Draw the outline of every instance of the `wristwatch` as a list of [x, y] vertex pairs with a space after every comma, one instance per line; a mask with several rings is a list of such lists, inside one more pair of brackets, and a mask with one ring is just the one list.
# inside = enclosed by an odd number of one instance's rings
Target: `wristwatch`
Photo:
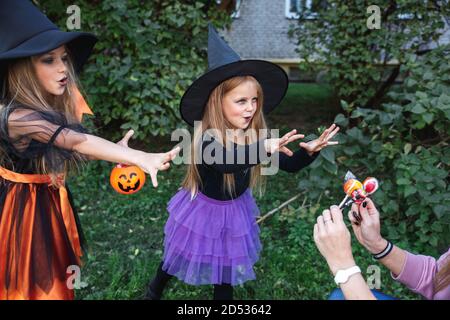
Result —
[[342, 270], [338, 270], [334, 278], [334, 280], [338, 286], [343, 283], [345, 283], [348, 281], [349, 277], [357, 273], [361, 273], [361, 269], [357, 266], [354, 266], [347, 269]]

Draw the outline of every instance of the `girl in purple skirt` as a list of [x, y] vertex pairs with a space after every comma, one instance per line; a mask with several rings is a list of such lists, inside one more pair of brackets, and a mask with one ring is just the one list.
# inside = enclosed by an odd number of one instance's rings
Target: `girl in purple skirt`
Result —
[[[253, 267], [258, 259], [261, 248], [259, 229], [255, 219], [259, 212], [251, 190], [262, 191], [264, 167], [260, 164], [270, 156], [278, 160], [278, 168], [290, 172], [296, 172], [307, 166], [315, 159], [322, 148], [338, 143], [330, 140], [340, 129], [333, 124], [318, 139], [305, 143], [300, 143], [300, 149], [294, 153], [285, 146], [289, 143], [304, 137], [294, 130], [279, 138], [268, 138], [264, 115], [273, 110], [285, 95], [288, 85], [287, 74], [275, 64], [259, 60], [242, 60], [219, 36], [212, 26], [209, 26], [208, 53], [209, 70], [189, 87], [181, 101], [181, 115], [190, 126], [194, 125], [194, 121], [201, 121], [201, 125], [196, 124], [191, 149], [191, 155], [186, 176], [180, 189], [168, 203], [169, 218], [165, 226], [164, 255], [155, 277], [148, 287], [146, 299], [159, 299], [167, 282], [174, 276], [188, 284], [197, 285], [214, 284], [214, 300], [232, 299], [234, 286], [256, 278]], [[230, 128], [233, 133], [230, 138]]]

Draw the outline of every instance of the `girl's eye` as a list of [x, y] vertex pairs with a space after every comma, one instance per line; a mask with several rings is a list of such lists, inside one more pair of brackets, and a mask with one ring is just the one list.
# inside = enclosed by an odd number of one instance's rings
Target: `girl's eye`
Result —
[[244, 100], [240, 100], [239, 99], [238, 104], [242, 105], [246, 103], [246, 101]]
[[62, 61], [67, 62], [68, 61], [68, 57], [67, 56], [63, 56], [65, 57], [62, 57]]
[[52, 64], [53, 62], [53, 58], [45, 58], [47, 59], [43, 59], [42, 62], [46, 64]]

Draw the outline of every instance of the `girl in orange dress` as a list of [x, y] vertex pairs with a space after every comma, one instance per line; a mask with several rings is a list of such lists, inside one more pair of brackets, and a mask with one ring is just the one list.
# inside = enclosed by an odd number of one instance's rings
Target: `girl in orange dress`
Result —
[[154, 154], [128, 148], [124, 142], [116, 144], [87, 133], [80, 123], [82, 113], [89, 110], [77, 88], [76, 75], [89, 56], [97, 38], [91, 34], [78, 32], [62, 32], [28, 0], [1, 0], [0, 5], [0, 214], [0, 299], [74, 299], [74, 292], [68, 281], [74, 266], [80, 266], [83, 249], [83, 237], [70, 192], [65, 183], [65, 178], [70, 169], [88, 159], [99, 159], [138, 166], [151, 175], [153, 185], [157, 186], [156, 175], [158, 170], [167, 170], [178, 149], [165, 153]]

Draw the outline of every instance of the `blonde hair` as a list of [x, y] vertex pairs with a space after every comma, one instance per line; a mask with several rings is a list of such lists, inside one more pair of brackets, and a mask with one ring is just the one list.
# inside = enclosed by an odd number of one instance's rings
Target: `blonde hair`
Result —
[[[40, 111], [54, 111], [62, 113], [67, 120], [68, 124], [78, 124], [79, 122], [76, 116], [76, 108], [74, 96], [71, 91], [79, 87], [75, 71], [69, 53], [67, 57], [68, 81], [67, 88], [61, 96], [54, 96], [48, 93], [39, 82], [33, 64], [33, 60], [37, 57], [31, 57], [21, 58], [11, 62], [8, 66], [5, 86], [6, 90], [6, 100], [10, 106], [19, 105], [23, 105], [33, 110]], [[70, 165], [74, 164], [74, 161], [65, 161], [62, 172], [50, 172], [44, 156], [36, 160], [37, 168], [40, 174], [50, 174], [52, 181], [56, 186], [57, 176], [61, 174], [66, 175]], [[7, 154], [3, 149], [1, 160], [3, 163]], [[74, 155], [77, 160], [83, 160], [82, 155]], [[6, 108], [0, 104], [0, 109]]]
[[[237, 76], [229, 79], [221, 83], [212, 91], [206, 104], [202, 121], [202, 125], [196, 128], [191, 146], [190, 155], [190, 162], [188, 166], [186, 175], [182, 183], [182, 187], [190, 191], [193, 198], [197, 194], [199, 187], [202, 183], [200, 175], [196, 163], [200, 163], [197, 158], [201, 156], [202, 140], [204, 131], [214, 129], [218, 136], [220, 144], [227, 146], [226, 135], [226, 129], [232, 129], [232, 125], [228, 122], [223, 113], [223, 99], [226, 94], [243, 83], [250, 81], [256, 85], [258, 102], [257, 103], [257, 109], [247, 129], [246, 130], [252, 129], [250, 132], [255, 134], [246, 135], [246, 144], [251, 144], [263, 138], [260, 133], [260, 129], [267, 129], [266, 122], [262, 111], [263, 103], [263, 92], [262, 88], [256, 79], [251, 76]], [[264, 193], [265, 185], [265, 180], [261, 173], [261, 163], [251, 168], [250, 185], [250, 189], [257, 189], [260, 196]], [[223, 190], [233, 197], [235, 194], [235, 185], [234, 174], [223, 174]]]
[[442, 266], [438, 272], [435, 277], [434, 284], [434, 293], [436, 293], [440, 291], [450, 285], [450, 256], [447, 256], [445, 262]]

